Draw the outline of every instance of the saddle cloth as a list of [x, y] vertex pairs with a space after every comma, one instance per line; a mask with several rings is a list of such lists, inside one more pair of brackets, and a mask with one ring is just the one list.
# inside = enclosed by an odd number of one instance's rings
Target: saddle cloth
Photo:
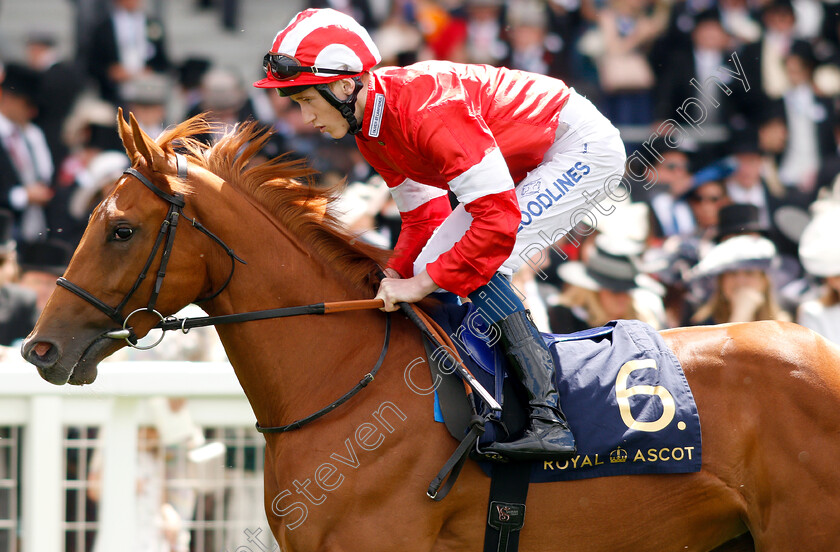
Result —
[[[532, 461], [531, 482], [544, 482], [618, 475], [697, 472], [701, 465], [701, 430], [694, 399], [678, 360], [658, 333], [645, 323], [634, 320], [617, 320], [602, 327], [566, 335], [542, 334], [551, 351], [556, 369], [556, 386], [562, 407], [576, 440], [578, 454], [567, 461]], [[527, 422], [524, 398], [518, 383], [513, 384], [508, 377], [496, 378], [496, 372], [505, 369], [507, 362], [499, 346], [489, 347], [486, 341], [491, 332], [485, 321], [469, 305], [443, 305], [429, 313], [451, 337], [466, 365], [483, 386], [504, 405], [503, 421], [513, 436], [521, 432]], [[449, 374], [435, 392], [435, 420], [445, 422], [454, 437], [460, 440], [465, 434], [469, 408], [461, 381]], [[484, 443], [500, 436], [500, 425], [488, 423]], [[490, 462], [478, 460], [489, 474]], [[434, 379], [436, 366], [430, 361]]]

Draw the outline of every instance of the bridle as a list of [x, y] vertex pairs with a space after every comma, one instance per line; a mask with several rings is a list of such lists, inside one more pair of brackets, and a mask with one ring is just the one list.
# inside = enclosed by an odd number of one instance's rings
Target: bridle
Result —
[[[70, 291], [95, 307], [121, 326], [121, 329], [105, 333], [106, 337], [125, 340], [128, 345], [137, 349], [150, 349], [161, 342], [164, 332], [154, 344], [144, 346], [138, 345], [136, 335], [128, 324], [131, 317], [140, 312], [146, 312], [156, 315], [162, 324], [166, 318], [154, 309], [166, 274], [166, 270], [173, 247], [175, 236], [185, 203], [183, 195], [178, 193], [172, 194], [166, 193], [156, 186], [145, 176], [134, 168], [127, 168], [123, 174], [133, 176], [159, 197], [166, 201], [169, 205], [168, 213], [163, 221], [152, 249], [141, 271], [130, 289], [116, 307], [112, 307], [86, 290], [62, 277], [57, 280], [57, 285]], [[163, 247], [160, 264], [153, 289], [146, 307], [137, 309], [125, 316], [122, 313], [125, 306], [146, 278], [160, 248]], [[220, 245], [231, 258], [231, 269], [227, 279], [220, 288], [208, 296], [195, 301], [200, 302], [209, 300], [217, 296], [227, 287], [233, 276], [236, 262], [247, 264], [240, 258], [218, 237], [202, 225], [194, 218], [186, 218], [193, 226]], [[175, 153], [178, 179], [185, 180], [188, 174], [186, 156]]]
[[[304, 315], [325, 314], [382, 307], [382, 300], [353, 301], [297, 306], [225, 315], [178, 319], [174, 316], [164, 317], [155, 307], [166, 273], [166, 269], [172, 250], [175, 236], [185, 203], [182, 194], [168, 194], [157, 187], [145, 176], [134, 168], [128, 168], [123, 173], [134, 177], [170, 205], [152, 249], [140, 273], [131, 288], [117, 306], [112, 307], [86, 290], [61, 276], [56, 284], [85, 300], [120, 325], [122, 329], [105, 332], [104, 336], [113, 339], [124, 339], [129, 346], [138, 349], [151, 349], [159, 344], [168, 330], [180, 329], [185, 333], [195, 327]], [[372, 381], [385, 360], [390, 340], [391, 316], [387, 313], [383, 345], [375, 365], [353, 388], [329, 405], [310, 415], [283, 426], [273, 427], [263, 427], [257, 424], [257, 430], [263, 433], [281, 433], [297, 429], [327, 414], [351, 398]], [[143, 346], [137, 344], [137, 337], [128, 323], [132, 316], [141, 312], [148, 312], [157, 316], [160, 322], [154, 327], [162, 330], [161, 337], [151, 345]], [[147, 307], [136, 309], [123, 318], [122, 312], [126, 305], [145, 279], [161, 246], [163, 250], [154, 286]], [[220, 245], [231, 258], [232, 265], [227, 279], [220, 288], [206, 297], [193, 302], [197, 303], [209, 300], [219, 295], [231, 282], [237, 262], [247, 264], [232, 251], [224, 242], [195, 219], [188, 219], [192, 225]], [[185, 156], [175, 153], [178, 178], [184, 181], [187, 177], [187, 160]]]

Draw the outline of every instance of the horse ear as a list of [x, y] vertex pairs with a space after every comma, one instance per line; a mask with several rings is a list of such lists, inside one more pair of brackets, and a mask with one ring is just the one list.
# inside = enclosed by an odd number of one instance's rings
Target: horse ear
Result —
[[119, 106], [118, 111], [117, 122], [119, 135], [128, 156], [132, 161], [138, 152], [135, 144], [131, 129], [127, 122], [125, 121], [123, 111]]
[[147, 164], [152, 171], [157, 172], [163, 172], [163, 169], [167, 166], [165, 153], [140, 127], [132, 112], [129, 115], [131, 128], [137, 150], [146, 160]]

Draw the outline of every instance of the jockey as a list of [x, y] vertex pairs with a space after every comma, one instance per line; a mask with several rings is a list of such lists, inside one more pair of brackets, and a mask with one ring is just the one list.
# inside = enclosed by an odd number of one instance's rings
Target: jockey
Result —
[[[407, 67], [375, 67], [382, 58], [366, 30], [348, 16], [330, 9], [309, 9], [298, 13], [276, 37], [264, 59], [265, 78], [253, 84], [261, 88], [274, 88], [300, 105], [305, 122], [337, 139], [353, 134], [361, 153], [386, 182], [402, 216], [402, 230], [376, 297], [384, 300], [386, 312], [395, 310], [397, 302], [416, 302], [439, 288], [470, 299], [482, 315], [497, 329], [515, 375], [527, 390], [531, 424], [523, 437], [512, 442], [492, 444], [487, 450], [515, 459], [566, 458], [576, 453], [575, 442], [559, 403], [551, 355], [509, 279], [538, 244], [548, 246], [574, 227], [572, 213], [587, 206], [611, 177], [622, 174], [626, 155], [618, 132], [590, 102], [555, 78], [502, 68], [437, 61], [420, 62]], [[460, 203], [453, 211], [447, 194], [451, 191]]]

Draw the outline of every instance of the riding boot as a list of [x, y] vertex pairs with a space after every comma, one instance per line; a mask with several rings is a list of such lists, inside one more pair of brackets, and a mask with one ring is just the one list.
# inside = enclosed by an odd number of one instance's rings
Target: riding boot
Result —
[[496, 327], [500, 330], [502, 346], [509, 360], [512, 371], [525, 387], [529, 403], [530, 426], [521, 438], [513, 442], [494, 443], [485, 450], [516, 460], [559, 459], [569, 458], [577, 452], [574, 439], [559, 404], [559, 398], [554, 383], [554, 365], [549, 351], [537, 329], [531, 320], [528, 311], [518, 311], [497, 322]]

